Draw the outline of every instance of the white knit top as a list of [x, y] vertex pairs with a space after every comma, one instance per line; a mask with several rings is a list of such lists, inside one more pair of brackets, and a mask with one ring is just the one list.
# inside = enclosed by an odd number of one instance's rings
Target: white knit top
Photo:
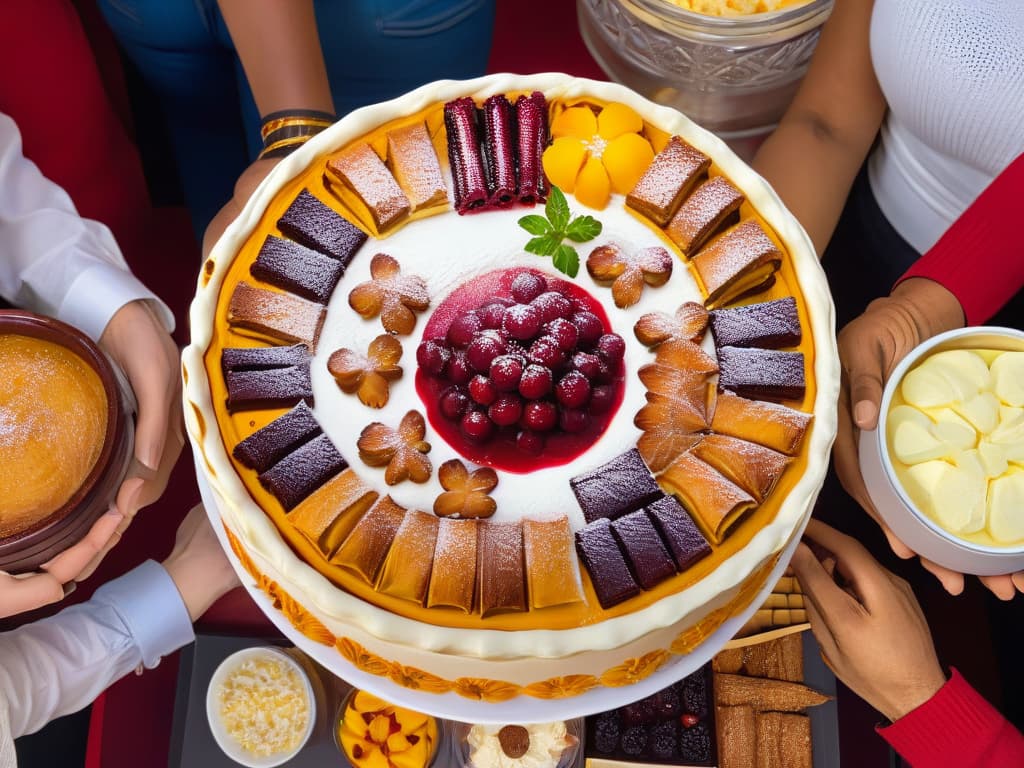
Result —
[[871, 26], [871, 54], [877, 77], [890, 108], [881, 132], [881, 141], [869, 161], [869, 180], [881, 209], [897, 231], [920, 253], [928, 249], [997, 175], [1024, 150], [1024, 0], [875, 0]]

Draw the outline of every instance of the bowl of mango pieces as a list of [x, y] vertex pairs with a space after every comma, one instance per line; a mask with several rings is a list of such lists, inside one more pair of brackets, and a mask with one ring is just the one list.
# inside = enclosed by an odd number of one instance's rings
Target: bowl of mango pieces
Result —
[[862, 473], [870, 498], [882, 519], [901, 540], [923, 557], [956, 571], [978, 575], [999, 575], [1024, 570], [1024, 331], [997, 327], [972, 327], [946, 332], [921, 343], [898, 364], [884, 388], [877, 430], [861, 432], [859, 448]]

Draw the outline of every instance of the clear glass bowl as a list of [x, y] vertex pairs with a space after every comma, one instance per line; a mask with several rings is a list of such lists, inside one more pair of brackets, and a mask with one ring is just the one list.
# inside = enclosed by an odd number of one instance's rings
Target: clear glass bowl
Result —
[[[423, 759], [411, 759], [413, 752], [406, 752], [393, 756], [393, 763], [404, 768], [447, 768], [442, 757], [447, 752], [442, 746], [444, 739], [443, 721], [431, 716], [415, 713], [411, 710], [388, 703], [376, 697], [371, 697], [382, 704], [382, 712], [385, 716], [393, 714], [399, 726], [408, 721], [407, 716], [415, 716], [416, 720], [425, 719], [429, 729], [431, 721], [436, 735], [432, 746]], [[347, 712], [357, 695], [368, 695], [358, 689], [353, 689], [341, 700], [332, 728], [335, 745], [351, 764], [357, 768], [365, 764], [365, 760], [356, 759], [348, 750], [342, 739], [342, 732]], [[422, 736], [421, 729], [417, 729], [417, 739]], [[378, 751], [376, 757], [381, 757]]]
[[[499, 749], [498, 734], [504, 726], [498, 725], [485, 725], [475, 726], [467, 723], [450, 722], [451, 739], [456, 768], [493, 768], [493, 764], [473, 760], [473, 748], [470, 742], [470, 734], [473, 728], [482, 729], [485, 740], [491, 740], [495, 749]], [[584, 748], [584, 720], [580, 718], [564, 721], [569, 743], [557, 757], [553, 756], [551, 764], [545, 764], [544, 768], [577, 768], [583, 764]], [[523, 725], [529, 731], [536, 728], [545, 728], [546, 724]]]
[[704, 127], [736, 144], [768, 134], [783, 114], [804, 75], [822, 26], [832, 11], [833, 0], [815, 0], [775, 12], [731, 17], [710, 16], [685, 10], [665, 0], [577, 0], [580, 31], [592, 55], [610, 77], [653, 101], [674, 107]]

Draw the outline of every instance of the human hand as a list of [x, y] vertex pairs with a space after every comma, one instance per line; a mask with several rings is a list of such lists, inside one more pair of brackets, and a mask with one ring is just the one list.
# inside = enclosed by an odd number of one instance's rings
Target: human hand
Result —
[[91, 574], [105, 555], [119, 540], [139, 509], [156, 501], [164, 491], [171, 471], [177, 461], [184, 443], [181, 407], [181, 381], [178, 349], [154, 310], [147, 301], [133, 301], [120, 308], [109, 321], [99, 340], [100, 345], [126, 374], [138, 404], [136, 423], [134, 457], [116, 498], [116, 507], [123, 517], [115, 532], [76, 580], [82, 580]]
[[[830, 668], [852, 690], [892, 721], [896, 721], [932, 697], [947, 681], [938, 661], [928, 626], [919, 604], [907, 582], [882, 567], [859, 542], [820, 522], [811, 520], [804, 535], [830, 552], [821, 563], [806, 543], [799, 543], [791, 564], [804, 592], [805, 605], [814, 635]], [[842, 578], [844, 586], [836, 583], [835, 574]]]
[[261, 182], [282, 158], [257, 159], [244, 171], [236, 182], [233, 196], [212, 219], [204, 234], [202, 248], [203, 259], [208, 256], [213, 246], [221, 236], [228, 226], [241, 212], [246, 202]]
[[163, 564], [177, 587], [193, 621], [199, 617], [222, 595], [241, 584], [217, 538], [203, 506], [199, 503], [187, 514], [177, 531], [174, 548]]
[[66, 595], [65, 586], [83, 578], [82, 574], [116, 534], [116, 530], [123, 520], [121, 513], [113, 509], [97, 519], [83, 539], [41, 566], [38, 572], [14, 576], [0, 571], [0, 619], [60, 601]]

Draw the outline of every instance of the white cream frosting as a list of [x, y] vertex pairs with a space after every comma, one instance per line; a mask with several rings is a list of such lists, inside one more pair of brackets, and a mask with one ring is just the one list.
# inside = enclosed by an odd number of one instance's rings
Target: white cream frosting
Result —
[[[732, 154], [725, 144], [670, 108], [657, 106], [619, 85], [552, 74], [529, 76], [495, 75], [470, 81], [443, 81], [425, 86], [398, 99], [357, 110], [283, 160], [257, 189], [237, 219], [228, 228], [209, 255], [214, 267], [205, 286], [201, 280], [191, 311], [192, 343], [183, 353], [187, 432], [206, 460], [197, 462], [214, 492], [222, 518], [258, 566], [339, 636], [353, 636], [376, 653], [443, 675], [483, 674], [498, 679], [531, 683], [551, 661], [548, 674], [567, 674], [574, 670], [598, 672], [597, 659], [667, 646], [675, 632], [723, 604], [765, 560], [778, 553], [803, 525], [823, 481], [836, 426], [836, 405], [839, 379], [832, 306], [827, 284], [809, 239], [764, 180]], [[280, 187], [331, 151], [360, 136], [381, 123], [466, 94], [482, 99], [492, 94], [537, 89], [551, 99], [588, 97], [625, 103], [654, 125], [680, 136], [715, 159], [721, 170], [736, 184], [785, 245], [796, 270], [808, 312], [808, 333], [814, 338], [813, 377], [816, 383], [815, 422], [806, 444], [807, 468], [782, 504], [777, 515], [737, 553], [696, 584], [649, 607], [591, 625], [571, 629], [510, 632], [448, 628], [403, 618], [350, 596], [296, 556], [269, 519], [253, 501], [232, 466], [217, 430], [203, 430], [192, 403], [208, 425], [216, 424], [203, 357], [211, 339], [217, 297], [229, 264]], [[320, 349], [332, 349], [332, 328], [327, 328]], [[330, 383], [320, 378], [314, 385], [318, 396]], [[329, 312], [334, 313], [344, 291], [336, 293]], [[497, 214], [488, 213], [478, 217], [484, 226]], [[616, 328], [627, 340], [632, 328]], [[411, 233], [426, 222], [416, 222], [406, 229]], [[389, 249], [403, 232], [385, 241]], [[681, 281], [687, 277], [678, 264]]]
[[470, 756], [470, 768], [557, 768], [565, 751], [572, 744], [564, 720], [555, 722], [524, 725], [529, 737], [529, 745], [526, 752], [518, 757], [510, 757], [502, 748], [499, 738], [499, 733], [504, 726], [480, 724], [472, 726], [467, 737], [467, 742], [471, 749]]

